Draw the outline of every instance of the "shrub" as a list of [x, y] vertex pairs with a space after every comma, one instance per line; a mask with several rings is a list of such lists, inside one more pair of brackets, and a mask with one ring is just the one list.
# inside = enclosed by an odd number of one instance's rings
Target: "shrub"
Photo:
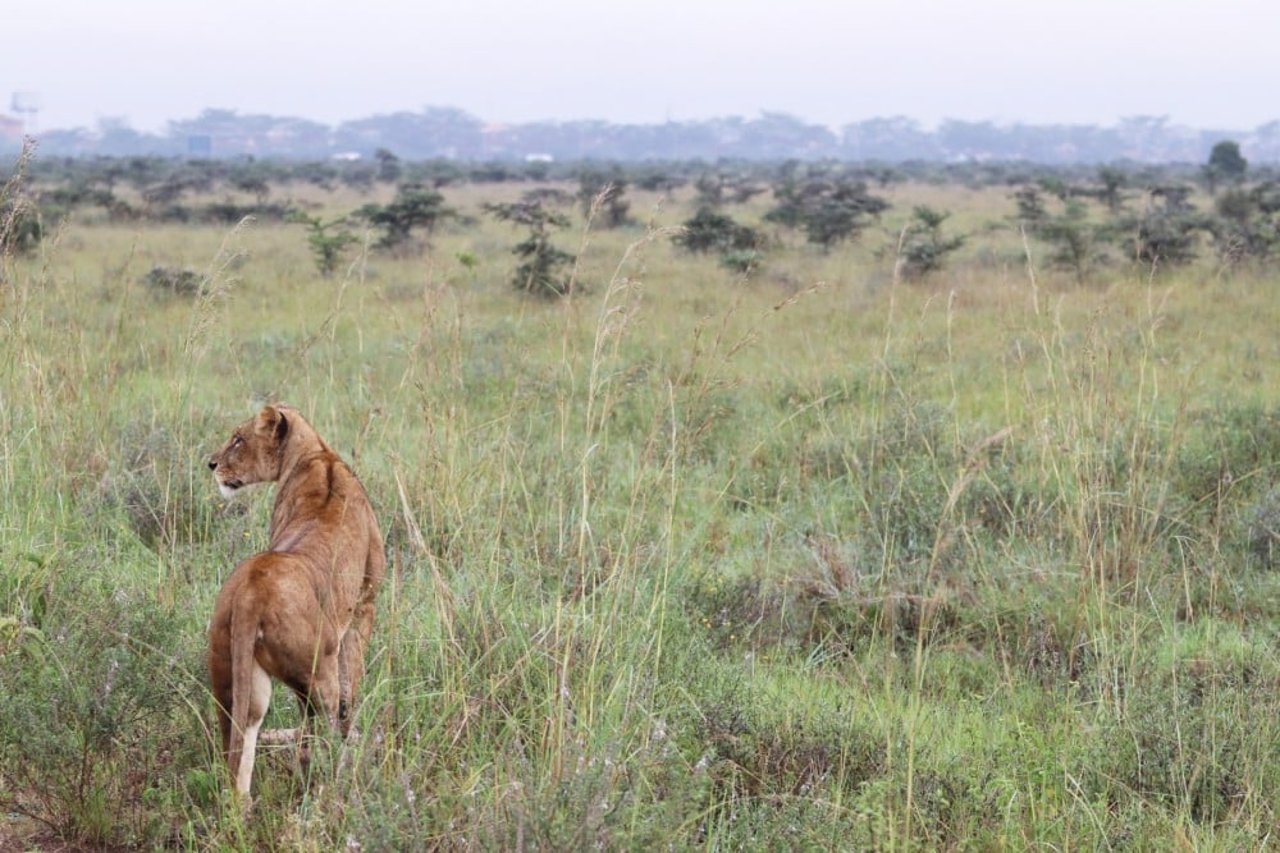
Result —
[[155, 293], [165, 295], [193, 296], [199, 292], [204, 281], [204, 276], [194, 270], [161, 266], [155, 266], [143, 276], [143, 283]]
[[227, 201], [209, 203], [193, 211], [193, 217], [198, 220], [225, 225], [234, 225], [249, 217], [262, 221], [283, 222], [291, 216], [291, 210], [286, 204], [269, 204], [265, 203], [247, 204], [239, 204]]
[[731, 271], [738, 274], [746, 274], [759, 268], [764, 262], [764, 254], [754, 249], [742, 249], [727, 252], [720, 257], [720, 264]]
[[837, 243], [856, 237], [871, 220], [889, 207], [888, 202], [867, 192], [865, 183], [844, 178], [834, 180], [816, 179], [803, 182], [785, 181], [774, 190], [778, 203], [766, 216], [767, 220], [803, 229], [809, 242], [828, 250]]
[[1280, 220], [1271, 197], [1275, 187], [1264, 185], [1252, 190], [1231, 189], [1219, 196], [1215, 204], [1217, 215], [1207, 226], [1212, 235], [1215, 248], [1220, 258], [1229, 265], [1236, 265], [1248, 260], [1265, 261], [1280, 250]]
[[1033, 185], [1024, 185], [1014, 192], [1013, 197], [1017, 206], [1016, 223], [1024, 230], [1029, 233], [1036, 233], [1048, 216], [1039, 188]]
[[154, 602], [127, 590], [103, 590], [79, 581], [65, 582], [70, 570], [52, 594], [52, 610], [14, 646], [0, 650], [0, 782], [0, 809], [25, 815], [51, 828], [61, 839], [99, 846], [163, 844], [170, 828], [147, 811], [156, 794], [177, 788], [192, 759], [200, 763], [200, 752], [185, 745], [200, 738], [195, 726], [182, 724], [192, 673], [203, 669], [191, 643], [175, 645], [175, 638], [199, 636]]
[[1150, 265], [1180, 266], [1195, 260], [1200, 233], [1208, 228], [1208, 220], [1196, 212], [1188, 200], [1190, 189], [1181, 185], [1156, 187], [1151, 193], [1151, 203], [1145, 213], [1122, 222], [1119, 232], [1121, 243], [1136, 261]]
[[34, 251], [43, 237], [43, 226], [38, 213], [30, 203], [25, 193], [27, 177], [26, 172], [33, 149], [29, 145], [23, 152], [17, 163], [13, 173], [0, 187], [0, 257], [12, 253], [24, 254]]
[[568, 219], [561, 214], [548, 210], [539, 201], [529, 202], [487, 204], [484, 209], [497, 219], [527, 226], [530, 230], [527, 238], [516, 245], [511, 251], [523, 260], [516, 268], [512, 282], [517, 289], [531, 294], [548, 297], [563, 296], [570, 292], [573, 282], [558, 271], [574, 262], [574, 256], [551, 245], [552, 228], [568, 227]]
[[599, 227], [610, 229], [619, 227], [629, 222], [630, 203], [624, 198], [627, 182], [620, 168], [605, 171], [593, 168], [584, 169], [579, 175], [579, 188], [578, 197], [583, 209], [584, 215], [590, 215], [599, 198], [599, 214], [593, 223]]
[[1083, 784], [1107, 792], [1112, 800], [1120, 793], [1185, 814], [1195, 821], [1209, 826], [1240, 810], [1249, 794], [1266, 797], [1277, 754], [1273, 731], [1274, 707], [1265, 652], [1253, 646], [1225, 626], [1206, 636], [1189, 628], [1187, 637], [1171, 638], [1175, 659], [1139, 661], [1136, 666], [1115, 674], [1119, 682], [1129, 686], [1117, 711], [1100, 722], [1095, 752]]
[[443, 195], [420, 184], [410, 183], [400, 187], [394, 200], [386, 205], [365, 205], [354, 214], [384, 231], [377, 245], [385, 249], [394, 249], [407, 244], [413, 231], [420, 229], [429, 234], [440, 221], [457, 215], [455, 211], [445, 206]]
[[1246, 522], [1247, 543], [1249, 551], [1265, 568], [1273, 568], [1280, 551], [1280, 489], [1273, 488], [1256, 501], [1246, 512]]
[[38, 213], [30, 207], [18, 200], [0, 200], [0, 254], [30, 254], [36, 250], [44, 236], [43, 224]]
[[290, 219], [305, 226], [308, 232], [307, 237], [317, 268], [323, 277], [331, 276], [336, 270], [348, 248], [360, 240], [347, 229], [345, 218], [336, 219], [326, 223], [319, 218], [310, 216], [301, 212], [295, 212]]
[[756, 249], [761, 241], [761, 236], [756, 230], [738, 223], [728, 216], [704, 207], [683, 224], [683, 231], [673, 238], [674, 242], [689, 251], [697, 253], [724, 253]]
[[907, 227], [901, 249], [902, 274], [907, 278], [920, 279], [942, 268], [948, 255], [962, 247], [965, 241], [963, 237], [945, 237], [942, 230], [942, 224], [949, 217], [949, 213], [937, 211], [927, 206], [922, 205], [914, 208], [912, 220]]
[[1100, 262], [1102, 257], [1097, 248], [1100, 229], [1087, 221], [1087, 210], [1083, 204], [1072, 200], [1061, 214], [1041, 223], [1037, 231], [1038, 236], [1054, 248], [1048, 260], [1052, 266], [1072, 272], [1079, 283], [1084, 281], [1095, 266]]

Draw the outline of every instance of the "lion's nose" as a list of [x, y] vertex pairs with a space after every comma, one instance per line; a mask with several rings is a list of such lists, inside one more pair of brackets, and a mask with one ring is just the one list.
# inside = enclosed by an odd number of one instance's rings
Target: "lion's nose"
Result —
[[207, 462], [208, 467], [211, 471], [216, 470], [218, 464], [215, 460], [211, 459]]

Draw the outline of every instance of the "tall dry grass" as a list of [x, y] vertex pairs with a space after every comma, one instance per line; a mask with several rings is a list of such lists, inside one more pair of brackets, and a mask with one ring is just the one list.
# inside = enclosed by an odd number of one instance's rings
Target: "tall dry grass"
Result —
[[[489, 223], [447, 226], [417, 258], [363, 253], [334, 281], [314, 276], [298, 231], [257, 222], [230, 229], [63, 224], [40, 256], [6, 259], [0, 359], [0, 471], [6, 499], [0, 524], [1, 796], [8, 815], [0, 835], [119, 845], [235, 848], [940, 847], [1264, 846], [1276, 826], [1274, 579], [1264, 563], [1275, 465], [1275, 377], [1258, 354], [1275, 319], [1266, 277], [1214, 278], [1204, 266], [1164, 276], [1120, 267], [1087, 288], [1046, 273], [1014, 232], [986, 229], [948, 272], [920, 285], [893, 277], [894, 216], [861, 243], [822, 256], [780, 231], [764, 267], [745, 280], [671, 248], [667, 230], [690, 212], [678, 196], [632, 232], [584, 232], [573, 296], [556, 304], [526, 299], [508, 287], [507, 233]], [[297, 404], [362, 475], [385, 526], [390, 566], [353, 740], [330, 744], [308, 780], [298, 779], [286, 752], [263, 761], [254, 816], [244, 822], [226, 796], [202, 669], [203, 631], [221, 577], [262, 542], [270, 493], [224, 505], [199, 463], [229, 426], [267, 397]], [[897, 211], [918, 195], [976, 225], [1003, 216], [1004, 196], [952, 188], [897, 188]], [[150, 293], [142, 276], [156, 263], [204, 270], [195, 297]], [[474, 210], [486, 190], [466, 188], [450, 202]], [[289, 725], [291, 704], [276, 701], [270, 724]]]

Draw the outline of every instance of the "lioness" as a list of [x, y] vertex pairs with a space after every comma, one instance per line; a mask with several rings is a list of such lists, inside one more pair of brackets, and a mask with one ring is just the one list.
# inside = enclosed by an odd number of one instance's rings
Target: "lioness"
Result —
[[[295, 409], [282, 405], [268, 405], [255, 417], [237, 427], [223, 447], [207, 463], [225, 497], [252, 483], [279, 481], [270, 524], [269, 548], [239, 563], [219, 592], [209, 632], [209, 671], [220, 725], [224, 754], [238, 794], [248, 800], [259, 732], [271, 698], [271, 677], [280, 680], [296, 693], [304, 716], [299, 731], [299, 756], [305, 768], [307, 752], [301, 739], [315, 713], [348, 735], [351, 709], [363, 670], [365, 649], [372, 627], [375, 597], [383, 576], [385, 561], [381, 534], [363, 487], [354, 474]], [[294, 733], [263, 733], [281, 741]]]

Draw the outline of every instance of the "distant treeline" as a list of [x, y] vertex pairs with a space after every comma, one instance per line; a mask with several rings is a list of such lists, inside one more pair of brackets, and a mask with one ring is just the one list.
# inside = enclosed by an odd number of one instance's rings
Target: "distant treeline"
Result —
[[[0, 201], [0, 254], [34, 252], [52, 224], [76, 214], [81, 221], [202, 223], [229, 226], [248, 218], [303, 225], [321, 275], [333, 274], [362, 231], [375, 235], [374, 248], [402, 252], [424, 245], [437, 225], [448, 220], [474, 222], [475, 212], [454, 207], [444, 193], [457, 185], [511, 183], [520, 200], [482, 204], [482, 213], [529, 230], [513, 251], [522, 259], [514, 283], [522, 290], [548, 296], [570, 292], [574, 284], [562, 271], [574, 258], [552, 242], [576, 205], [597, 229], [639, 224], [630, 214], [629, 188], [663, 193], [680, 189], [695, 212], [675, 241], [690, 252], [718, 255], [723, 265], [744, 274], [758, 268], [779, 244], [778, 232], [791, 231], [825, 251], [862, 233], [894, 205], [885, 189], [901, 182], [1002, 189], [1009, 202], [1003, 225], [1048, 247], [1047, 263], [1087, 281], [1099, 270], [1127, 259], [1155, 269], [1186, 265], [1211, 248], [1221, 268], [1272, 268], [1280, 259], [1280, 166], [1250, 164], [1234, 141], [1223, 140], [1202, 164], [1047, 165], [1022, 162], [910, 162], [764, 161], [528, 162], [432, 160], [406, 161], [381, 148], [370, 159], [305, 161], [263, 158], [41, 157], [19, 161], [17, 173], [0, 182], [12, 195]], [[972, 237], [945, 229], [948, 212], [916, 204], [896, 248], [904, 278], [926, 278]], [[299, 184], [368, 197], [381, 185], [382, 193], [335, 218], [321, 218], [315, 202], [295, 201], [290, 188]], [[159, 268], [150, 284], [177, 293], [198, 285], [198, 278]], [[759, 197], [752, 211], [733, 211]]]
[[[1166, 117], [1132, 116], [1113, 126], [1004, 124], [984, 121], [947, 120], [931, 130], [905, 117], [875, 118], [834, 129], [781, 113], [765, 112], [754, 118], [733, 117], [654, 124], [617, 124], [599, 120], [541, 121], [516, 124], [490, 124], [460, 109], [431, 107], [418, 111], [376, 115], [332, 126], [305, 119], [211, 109], [192, 119], [171, 122], [164, 134], [141, 133], [120, 119], [103, 119], [95, 129], [48, 130], [38, 135], [42, 154], [60, 156], [130, 156], [145, 155], [232, 158], [249, 156], [288, 159], [369, 158], [381, 149], [406, 160], [447, 159], [463, 161], [668, 160], [821, 160], [902, 162], [911, 161], [964, 162], [1011, 161], [1057, 164], [1204, 162], [1215, 142], [1228, 137], [1239, 142], [1244, 155], [1253, 163], [1280, 162], [1280, 119], [1249, 130], [1203, 130], [1170, 124]], [[19, 147], [20, 139], [0, 136], [0, 150]]]

